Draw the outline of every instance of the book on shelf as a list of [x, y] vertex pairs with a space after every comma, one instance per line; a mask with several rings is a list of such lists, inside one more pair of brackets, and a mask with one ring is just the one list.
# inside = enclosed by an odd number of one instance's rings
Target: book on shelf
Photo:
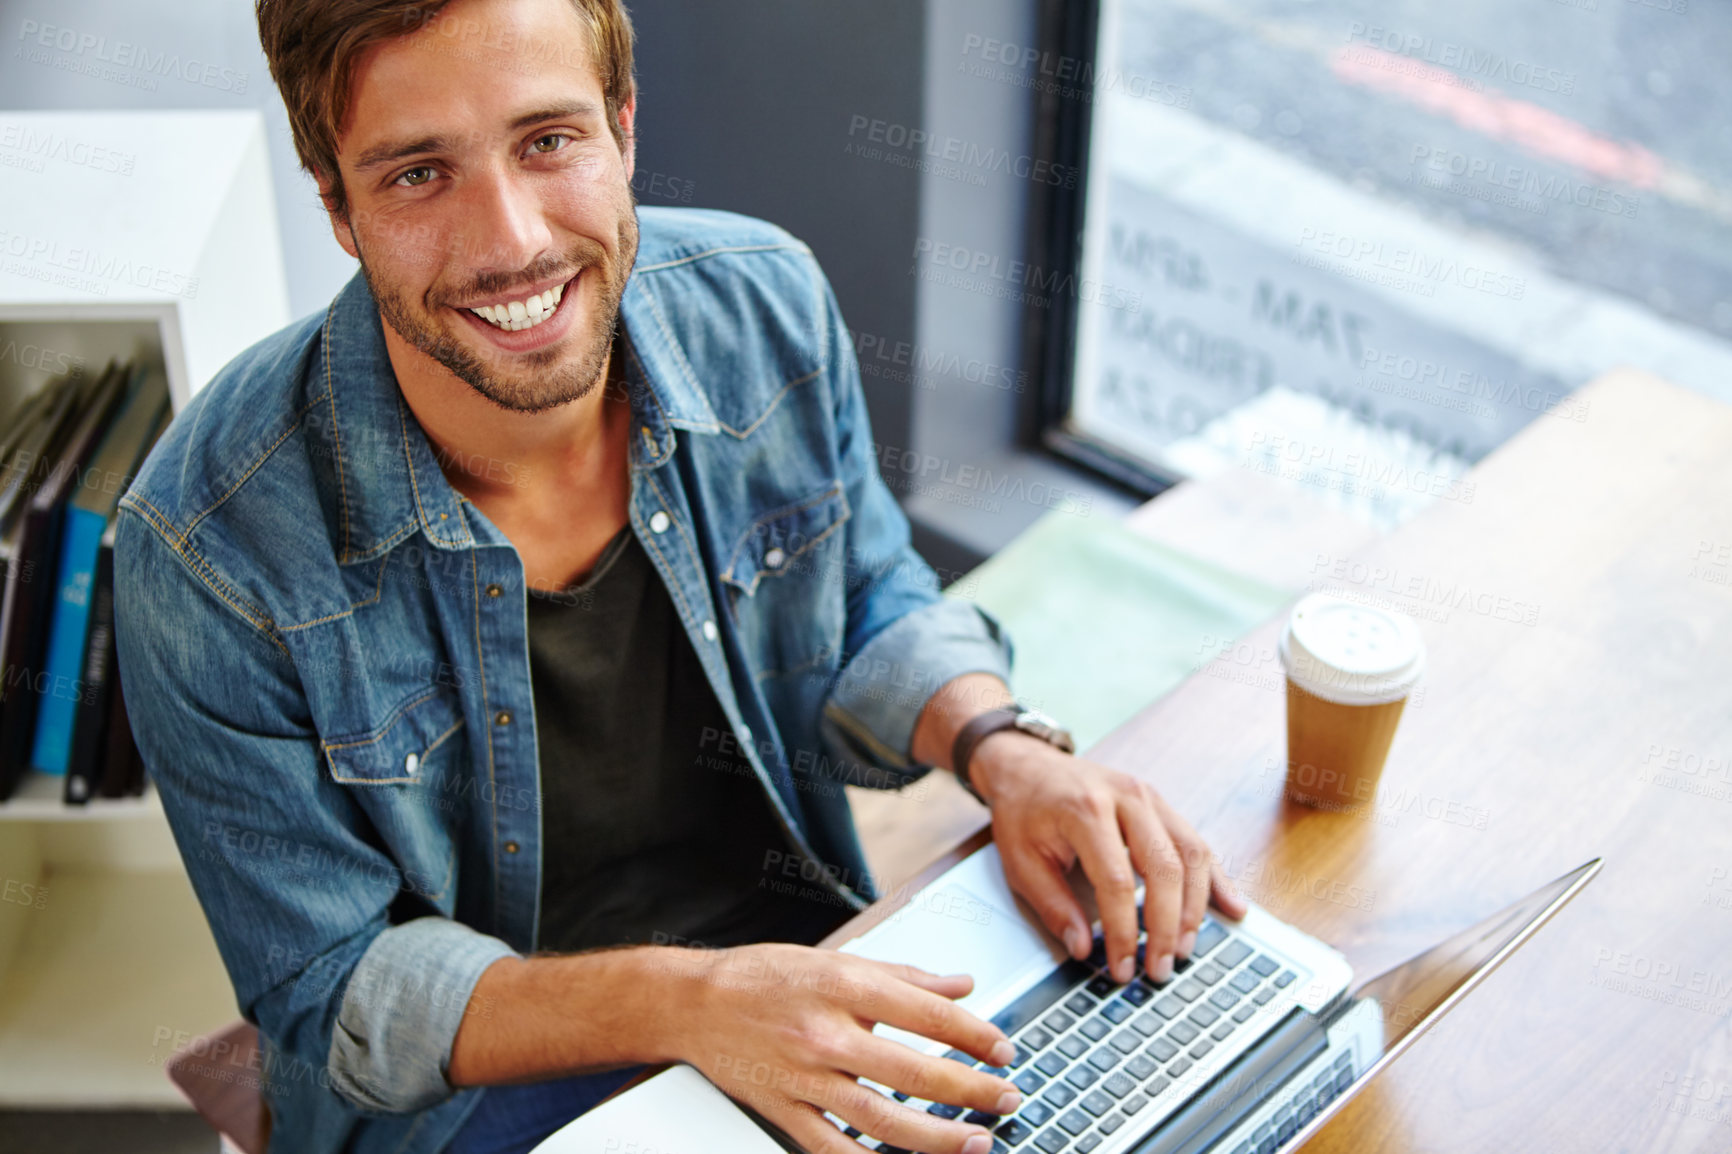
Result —
[[[110, 517], [102, 538], [95, 573], [91, 624], [84, 657], [83, 679], [91, 689], [80, 701], [73, 725], [66, 791], [67, 801], [74, 801], [74, 774], [83, 777], [87, 796], [111, 798], [142, 794], [144, 787], [143, 761], [133, 740], [119, 674], [113, 611], [114, 607], [113, 564], [117, 518]], [[146, 454], [167, 427], [172, 415], [165, 405], [142, 450]]]
[[57, 378], [46, 385], [23, 407], [15, 427], [6, 436], [4, 473], [0, 475], [0, 537], [9, 534], [24, 505], [39, 486], [60, 443], [68, 418], [88, 392], [83, 382], [73, 378]]
[[62, 389], [70, 387], [70, 378], [55, 378], [46, 386], [35, 391], [18, 404], [15, 412], [8, 413], [4, 427], [0, 429], [0, 469], [4, 469], [4, 474], [0, 476], [0, 492], [10, 492], [10, 482], [14, 474], [13, 461], [14, 450], [39, 427], [44, 416], [55, 403]]
[[45, 665], [57, 583], [63, 517], [125, 396], [136, 381], [134, 369], [111, 362], [101, 375], [85, 380], [62, 380], [45, 387], [50, 396], [30, 407], [30, 426], [15, 439], [0, 486], [0, 561], [4, 561], [4, 581], [0, 588], [0, 798], [8, 796], [29, 767], [40, 706], [52, 688]]
[[128, 393], [63, 511], [55, 596], [43, 669], [47, 690], [40, 697], [29, 767], [39, 772], [64, 777], [64, 799], [74, 804], [88, 801], [96, 789], [101, 763], [93, 754], [108, 723], [113, 635], [112, 543], [118, 503], [164, 423], [169, 404], [166, 380], [160, 373], [135, 369]]
[[145, 767], [131, 730], [119, 676], [114, 640], [111, 632], [108, 644], [109, 691], [107, 697], [107, 715], [100, 728], [94, 726], [79, 731], [81, 737], [100, 744], [97, 793], [102, 799], [142, 795], [145, 787]]

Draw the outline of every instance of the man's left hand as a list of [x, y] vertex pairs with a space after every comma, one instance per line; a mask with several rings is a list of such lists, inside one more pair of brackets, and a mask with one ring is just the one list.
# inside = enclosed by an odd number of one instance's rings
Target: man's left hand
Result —
[[1192, 826], [1151, 786], [1134, 777], [1066, 753], [1031, 735], [1006, 729], [983, 739], [971, 759], [970, 780], [991, 807], [994, 834], [1008, 881], [1077, 960], [1086, 957], [1092, 948], [1090, 923], [1064, 875], [1079, 860], [1095, 890], [1111, 973], [1121, 983], [1133, 978], [1139, 930], [1136, 889], [1139, 876], [1145, 885], [1146, 967], [1151, 978], [1163, 982], [1172, 976], [1175, 957], [1189, 957], [1210, 898], [1226, 917], [1238, 919], [1247, 909]]

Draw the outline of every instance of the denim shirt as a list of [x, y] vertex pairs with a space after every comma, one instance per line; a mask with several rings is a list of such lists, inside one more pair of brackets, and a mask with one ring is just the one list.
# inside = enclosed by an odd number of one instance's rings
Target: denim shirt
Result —
[[[453, 1091], [444, 1072], [463, 1015], [492, 1013], [469, 994], [490, 963], [536, 950], [542, 855], [536, 728], [528, 662], [524, 566], [510, 541], [453, 487], [394, 381], [375, 300], [358, 274], [329, 306], [236, 357], [175, 419], [123, 500], [115, 551], [119, 659], [130, 720], [246, 1017], [261, 1028], [275, 1151], [438, 1151], [485, 1091]], [[1010, 646], [995, 620], [966, 600], [940, 595], [933, 571], [910, 548], [907, 522], [879, 475], [853, 348], [830, 288], [807, 247], [773, 225], [717, 211], [642, 209], [640, 250], [621, 305], [623, 368], [635, 420], [630, 457], [630, 523], [661, 576], [733, 731], [714, 738], [743, 752], [790, 845], [766, 857], [765, 884], [799, 884], [845, 914], [875, 897], [842, 786], [897, 787], [929, 770], [908, 757], [915, 719], [936, 687], [973, 670], [1009, 678]], [[483, 463], [509, 481], [513, 463]]]

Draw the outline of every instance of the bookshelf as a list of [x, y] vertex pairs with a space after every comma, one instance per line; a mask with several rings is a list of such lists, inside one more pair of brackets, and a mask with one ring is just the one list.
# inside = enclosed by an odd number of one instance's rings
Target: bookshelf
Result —
[[148, 783], [143, 796], [112, 799], [97, 799], [85, 805], [67, 805], [63, 799], [62, 779], [56, 775], [32, 772], [25, 776], [10, 798], [0, 804], [0, 827], [16, 822], [67, 823], [105, 822], [119, 819], [161, 815], [161, 803], [153, 788]]
[[[0, 113], [0, 403], [1, 423], [21, 399], [77, 364], [94, 374], [112, 357], [137, 357], [165, 373], [176, 413], [232, 356], [290, 321], [263, 117], [255, 111], [87, 112]], [[238, 1017], [231, 987], [175, 847], [157, 794], [65, 806], [59, 778], [32, 772], [0, 807], [0, 1109], [185, 1108], [162, 1068], [178, 1041], [217, 1029]]]

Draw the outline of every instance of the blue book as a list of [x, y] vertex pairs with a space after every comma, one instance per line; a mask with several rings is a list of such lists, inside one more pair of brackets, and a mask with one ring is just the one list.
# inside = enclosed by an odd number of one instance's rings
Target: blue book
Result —
[[[158, 425], [168, 401], [166, 383], [159, 373], [140, 371], [64, 509], [50, 629], [40, 685], [36, 726], [30, 761], [32, 768], [53, 775], [65, 775], [74, 741], [74, 723], [87, 696], [93, 699], [97, 689], [82, 679], [90, 633], [92, 596], [102, 539]], [[88, 791], [68, 788], [69, 800], [84, 801]]]

